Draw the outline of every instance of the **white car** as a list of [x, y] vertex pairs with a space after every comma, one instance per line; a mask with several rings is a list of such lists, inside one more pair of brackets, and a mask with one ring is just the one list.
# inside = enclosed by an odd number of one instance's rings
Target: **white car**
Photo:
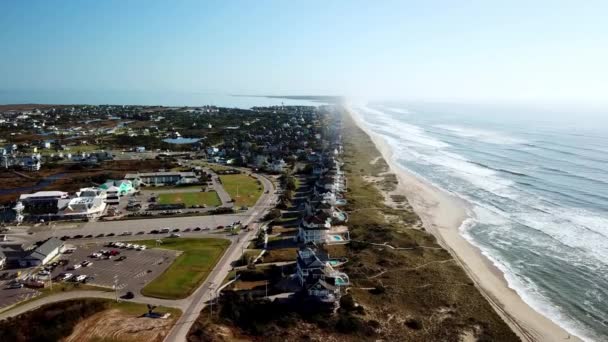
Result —
[[75, 270], [80, 268], [82, 266], [79, 264], [75, 264], [71, 266], [70, 269]]
[[124, 247], [125, 244], [121, 242], [117, 242], [116, 244], [115, 242], [115, 246], [120, 248]]
[[177, 238], [181, 237], [181, 235], [176, 233], [172, 233], [169, 237], [173, 238]]
[[67, 273], [63, 275], [62, 280], [64, 280], [64, 281], [69, 279], [74, 275], [70, 273]]
[[145, 245], [141, 245], [137, 247], [137, 249], [138, 251], [142, 251], [146, 249], [147, 247]]
[[90, 267], [93, 263], [89, 261], [85, 261], [80, 264], [84, 267]]
[[133, 244], [128, 243], [125, 247], [128, 249], [133, 249], [134, 248]]
[[87, 275], [80, 275], [76, 277], [75, 280], [75, 281], [79, 282], [84, 281], [87, 277]]
[[90, 256], [90, 257], [95, 258], [100, 258], [101, 256], [101, 254], [99, 253], [92, 253]]

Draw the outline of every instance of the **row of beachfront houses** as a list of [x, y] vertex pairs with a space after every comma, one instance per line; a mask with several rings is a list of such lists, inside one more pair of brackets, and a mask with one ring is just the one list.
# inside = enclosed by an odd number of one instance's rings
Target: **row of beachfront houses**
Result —
[[312, 172], [315, 179], [314, 188], [300, 208], [303, 217], [299, 226], [296, 241], [302, 243], [297, 255], [296, 274], [299, 283], [309, 296], [323, 303], [334, 305], [338, 303], [344, 287], [349, 286], [350, 282], [348, 275], [338, 269], [346, 260], [331, 258], [321, 245], [344, 244], [350, 242], [350, 235], [347, 225], [348, 215], [339, 208], [345, 205], [346, 180], [337, 154], [327, 153], [315, 163], [313, 170], [322, 170], [318, 172]]

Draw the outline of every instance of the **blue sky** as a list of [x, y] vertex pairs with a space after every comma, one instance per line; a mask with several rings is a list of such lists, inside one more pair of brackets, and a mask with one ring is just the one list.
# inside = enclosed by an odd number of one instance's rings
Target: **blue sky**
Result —
[[414, 100], [482, 102], [515, 102], [608, 104], [608, 20], [608, 2], [578, 1], [299, 1], [49, 1], [0, 1], [0, 89], [39, 90], [53, 89], [99, 91], [210, 92], [260, 94], [334, 94]]

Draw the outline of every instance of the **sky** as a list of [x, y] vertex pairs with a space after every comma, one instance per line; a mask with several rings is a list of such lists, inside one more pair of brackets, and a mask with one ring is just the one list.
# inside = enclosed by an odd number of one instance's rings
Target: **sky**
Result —
[[587, 104], [608, 107], [608, 36], [608, 1], [404, 1], [198, 1], [194, 0], [158, 1], [154, 0], [16, 1], [0, 1], [0, 90], [40, 90], [117, 91], [299, 95], [340, 95], [354, 97], [433, 101], [538, 103], [561, 104]]

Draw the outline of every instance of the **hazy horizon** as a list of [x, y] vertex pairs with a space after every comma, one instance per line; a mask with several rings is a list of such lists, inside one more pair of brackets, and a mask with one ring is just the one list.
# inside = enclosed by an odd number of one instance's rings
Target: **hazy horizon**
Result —
[[389, 100], [470, 103], [521, 104], [534, 106], [608, 108], [608, 100], [603, 94], [608, 82], [608, 49], [602, 42], [608, 30], [603, 18], [608, 2], [587, 2], [584, 6], [566, 1], [510, 2], [508, 6], [499, 2], [477, 1], [456, 4], [446, 1], [413, 2], [389, 1], [373, 4], [349, 1], [293, 3], [274, 1], [248, 2], [148, 1], [60, 2], [33, 1], [29, 2], [3, 2], [0, 6], [0, 15], [3, 25], [0, 35], [3, 52], [0, 56], [0, 92], [25, 93], [29, 92], [136, 93], [291, 95], [340, 95], [345, 97]]

